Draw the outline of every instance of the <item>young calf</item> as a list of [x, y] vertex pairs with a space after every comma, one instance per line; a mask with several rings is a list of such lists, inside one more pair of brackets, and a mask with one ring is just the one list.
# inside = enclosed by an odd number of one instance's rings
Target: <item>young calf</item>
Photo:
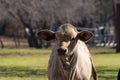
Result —
[[94, 80], [97, 80], [97, 76], [95, 68], [92, 61], [90, 53], [85, 43], [84, 42], [88, 41], [93, 35], [92, 33], [88, 31], [84, 31], [78, 32], [75, 27], [70, 24], [64, 24], [60, 26], [56, 32], [53, 32], [49, 30], [42, 30], [38, 32], [38, 36], [43, 39], [48, 41], [49, 40], [53, 40], [54, 38], [55, 42], [53, 43], [57, 44], [53, 47], [49, 62], [48, 69], [48, 79], [51, 80], [90, 80], [91, 74], [92, 72]]

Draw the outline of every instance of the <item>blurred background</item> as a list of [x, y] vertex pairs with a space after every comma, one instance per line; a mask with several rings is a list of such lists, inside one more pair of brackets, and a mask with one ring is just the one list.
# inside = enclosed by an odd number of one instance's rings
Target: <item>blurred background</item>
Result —
[[0, 0], [0, 47], [2, 48], [6, 48], [10, 47], [14, 48], [27, 47], [42, 48], [46, 48], [50, 47], [50, 42], [47, 42], [42, 40], [38, 40], [36, 33], [37, 32], [42, 29], [50, 29], [54, 31], [62, 24], [66, 23], [70, 23], [77, 27], [78, 31], [83, 30], [89, 30], [93, 32], [94, 33], [94, 37], [88, 44], [91, 46], [110, 46], [115, 47], [116, 45], [115, 37], [114, 15], [114, 7], [113, 0], [97, 0], [99, 1], [93, 0], [51, 0], [53, 1], [45, 0]]

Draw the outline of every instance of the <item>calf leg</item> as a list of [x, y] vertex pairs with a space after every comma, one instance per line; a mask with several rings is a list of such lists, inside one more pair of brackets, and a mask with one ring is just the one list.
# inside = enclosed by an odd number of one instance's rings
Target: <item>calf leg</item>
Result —
[[94, 80], [98, 80], [98, 78], [96, 70], [91, 57], [90, 56], [92, 67], [92, 73]]

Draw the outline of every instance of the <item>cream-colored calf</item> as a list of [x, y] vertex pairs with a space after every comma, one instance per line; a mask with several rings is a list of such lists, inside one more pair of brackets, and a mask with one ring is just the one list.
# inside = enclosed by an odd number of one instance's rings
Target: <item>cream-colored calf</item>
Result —
[[38, 34], [39, 37], [45, 40], [51, 40], [55, 39], [55, 42], [53, 42], [57, 45], [54, 45], [50, 58], [48, 68], [48, 79], [51, 80], [90, 80], [91, 75], [93, 72], [93, 76], [94, 80], [97, 80], [97, 76], [95, 68], [92, 61], [90, 53], [85, 43], [85, 42], [89, 40], [93, 35], [92, 33], [88, 31], [84, 31], [78, 32], [75, 27], [70, 24], [64, 24], [60, 26], [56, 32], [53, 32], [49, 30], [41, 30]]

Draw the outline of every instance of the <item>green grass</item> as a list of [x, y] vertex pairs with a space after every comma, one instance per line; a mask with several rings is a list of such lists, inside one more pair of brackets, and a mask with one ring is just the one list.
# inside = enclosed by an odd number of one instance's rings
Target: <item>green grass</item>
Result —
[[46, 56], [42, 57], [44, 56], [1, 56], [0, 59], [0, 80], [47, 80], [47, 70], [48, 58], [50, 57]]
[[96, 67], [99, 79], [100, 80], [117, 80], [117, 74], [120, 67], [120, 53], [115, 53], [115, 48], [103, 47], [99, 47], [101, 48], [90, 48], [90, 52], [93, 53], [92, 56], [92, 58]]
[[[13, 55], [12, 56], [6, 55], [8, 56], [0, 56], [0, 80], [48, 80], [47, 77], [47, 68], [49, 57], [49, 55], [40, 55], [36, 56], [28, 55], [21, 55], [23, 56], [15, 55], [17, 56]], [[91, 48], [90, 50], [92, 54], [92, 57], [97, 70], [98, 75], [99, 79], [100, 80], [117, 80], [117, 74], [118, 70], [120, 67], [120, 54], [114, 52], [116, 51], [112, 48]], [[52, 51], [49, 48], [48, 50], [42, 49], [0, 49], [0, 53], [6, 54], [7, 53], [15, 53], [20, 51], [22, 53], [32, 53], [36, 54], [40, 53], [48, 53]], [[97, 54], [100, 53], [102, 54]]]
[[117, 80], [117, 73], [120, 67], [120, 54], [100, 54], [96, 55], [93, 55], [92, 57], [95, 65], [97, 69], [99, 80]]

